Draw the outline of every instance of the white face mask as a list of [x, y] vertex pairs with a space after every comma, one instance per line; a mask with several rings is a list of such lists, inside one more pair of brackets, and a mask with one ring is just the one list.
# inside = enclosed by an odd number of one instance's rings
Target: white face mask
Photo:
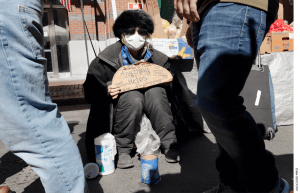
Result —
[[142, 36], [137, 33], [136, 34], [130, 35], [125, 35], [125, 39], [127, 44], [126, 46], [130, 49], [135, 50], [135, 51], [140, 49], [145, 45], [146, 37], [144, 36]]

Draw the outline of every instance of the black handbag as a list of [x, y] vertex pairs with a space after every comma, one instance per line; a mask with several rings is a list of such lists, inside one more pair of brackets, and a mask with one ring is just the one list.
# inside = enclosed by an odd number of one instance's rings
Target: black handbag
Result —
[[250, 73], [243, 89], [240, 94], [244, 99], [244, 105], [246, 109], [252, 116], [256, 122], [261, 132], [264, 139], [271, 140], [275, 137], [275, 133], [277, 132], [277, 128], [274, 128], [271, 107], [270, 91], [269, 82], [269, 67], [266, 65], [262, 65], [260, 61], [260, 53], [259, 53], [253, 65]]

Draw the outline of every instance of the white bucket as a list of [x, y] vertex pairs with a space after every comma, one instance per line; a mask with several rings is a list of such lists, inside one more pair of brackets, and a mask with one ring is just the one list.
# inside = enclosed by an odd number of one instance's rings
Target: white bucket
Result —
[[99, 175], [107, 175], [113, 173], [115, 170], [114, 158], [117, 152], [116, 149], [116, 144], [114, 136], [109, 133], [106, 133], [94, 139], [95, 147], [96, 162], [99, 167]]

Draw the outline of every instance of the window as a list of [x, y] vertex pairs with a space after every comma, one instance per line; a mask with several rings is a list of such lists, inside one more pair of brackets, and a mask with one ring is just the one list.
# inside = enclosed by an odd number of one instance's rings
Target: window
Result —
[[49, 78], [58, 78], [61, 73], [68, 74], [70, 75], [69, 47], [69, 38], [68, 17], [68, 13], [66, 9], [62, 6], [58, 0], [53, 0], [53, 5], [51, 1], [52, 0], [48, 0], [44, 7], [44, 13], [42, 21], [43, 22], [44, 38], [44, 42], [45, 56], [47, 59], [47, 73]]

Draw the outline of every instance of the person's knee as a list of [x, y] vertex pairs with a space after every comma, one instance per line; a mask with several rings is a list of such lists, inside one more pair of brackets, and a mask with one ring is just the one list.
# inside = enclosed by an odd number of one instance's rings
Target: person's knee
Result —
[[131, 97], [133, 98], [128, 98], [126, 102], [127, 104], [126, 106], [129, 108], [132, 113], [141, 111], [143, 108], [143, 100], [142, 102], [141, 98], [137, 97]]
[[125, 109], [132, 110], [141, 108], [143, 105], [143, 100], [144, 100], [142, 95], [137, 91], [133, 91], [135, 90], [127, 92], [126, 93], [122, 93], [118, 102], [117, 108], [120, 109]]
[[153, 106], [157, 108], [165, 108], [166, 104], [170, 104], [169, 103], [165, 89], [161, 87], [154, 87], [150, 89], [152, 90], [147, 91], [147, 96], [146, 98], [148, 103], [149, 103]]
[[131, 104], [132, 108], [136, 111], [142, 111], [143, 107], [142, 99], [141, 101], [140, 98], [134, 98], [131, 102]]

